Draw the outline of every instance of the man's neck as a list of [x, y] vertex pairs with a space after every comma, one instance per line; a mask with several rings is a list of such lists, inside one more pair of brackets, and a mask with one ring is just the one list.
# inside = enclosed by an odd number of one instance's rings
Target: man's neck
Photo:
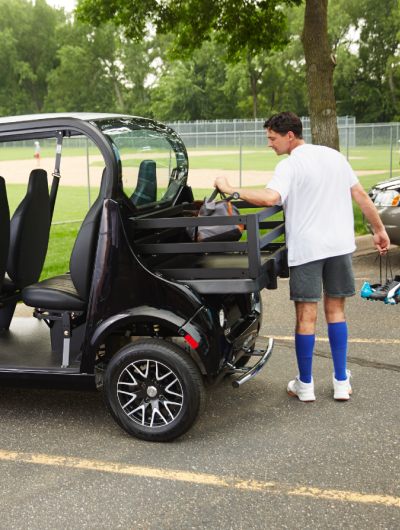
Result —
[[298, 139], [296, 138], [291, 145], [289, 149], [289, 154], [288, 152], [289, 156], [293, 150], [297, 147], [301, 145], [305, 145], [307, 143], [302, 139]]

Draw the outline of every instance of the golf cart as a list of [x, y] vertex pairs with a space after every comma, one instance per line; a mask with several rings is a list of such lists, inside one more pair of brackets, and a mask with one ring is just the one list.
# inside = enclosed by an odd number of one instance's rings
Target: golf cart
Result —
[[[240, 374], [232, 383], [237, 388], [256, 374], [267, 362], [274, 346], [271, 338], [266, 350], [256, 350], [255, 345], [262, 319], [260, 292], [263, 288], [277, 288], [277, 276], [288, 277], [286, 244], [274, 242], [284, 231], [284, 221], [265, 221], [282, 209], [278, 206], [262, 210], [239, 199], [233, 202], [244, 214], [228, 217], [200, 217], [188, 180], [188, 157], [184, 144], [172, 129], [156, 121], [121, 115], [90, 114], [60, 115], [56, 114], [0, 118], [0, 156], [2, 143], [41, 140], [55, 138], [55, 166], [50, 194], [47, 171], [32, 169], [26, 194], [10, 221], [5, 181], [0, 179], [0, 384], [13, 384], [19, 381], [37, 381], [74, 388], [83, 383], [102, 390], [110, 413], [121, 427], [138, 438], [154, 441], [169, 441], [185, 433], [195, 421], [205, 403], [205, 384], [215, 385], [227, 374]], [[68, 270], [63, 274], [39, 282], [47, 252], [51, 222], [61, 175], [62, 147], [66, 139], [84, 136], [96, 145], [104, 161], [99, 195], [89, 210], [77, 235]], [[188, 237], [187, 226], [244, 225], [248, 241], [230, 242], [194, 242]], [[34, 318], [13, 318], [16, 304], [21, 301], [32, 308]], [[252, 368], [245, 367], [252, 357], [259, 359]]]

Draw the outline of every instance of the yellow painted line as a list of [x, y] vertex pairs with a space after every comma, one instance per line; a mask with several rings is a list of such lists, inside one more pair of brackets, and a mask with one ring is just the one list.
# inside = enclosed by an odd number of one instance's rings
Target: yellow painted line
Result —
[[[400, 339], [367, 339], [355, 338], [353, 339], [348, 339], [348, 342], [353, 343], [372, 343], [393, 344], [400, 344]], [[272, 336], [271, 337], [277, 340], [293, 341], [295, 340], [294, 336]], [[316, 337], [315, 340], [321, 342], [329, 342], [329, 338], [325, 337]], [[268, 339], [269, 337], [261, 335], [259, 336]]]
[[244, 491], [254, 491], [278, 495], [301, 496], [340, 501], [400, 507], [400, 498], [386, 495], [372, 495], [355, 492], [331, 489], [324, 489], [305, 486], [295, 486], [288, 484], [255, 480], [242, 480], [236, 478], [161, 468], [156, 468], [68, 457], [41, 454], [6, 451], [0, 451], [0, 461], [7, 461], [69, 468], [127, 475], [212, 486]]

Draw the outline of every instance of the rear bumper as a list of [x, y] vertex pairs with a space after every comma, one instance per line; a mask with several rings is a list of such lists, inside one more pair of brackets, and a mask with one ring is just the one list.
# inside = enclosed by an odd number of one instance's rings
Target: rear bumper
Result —
[[232, 382], [232, 387], [237, 388], [248, 381], [258, 373], [265, 365], [270, 358], [271, 357], [274, 344], [274, 339], [270, 337], [267, 349], [263, 350], [249, 350], [244, 353], [253, 356], [259, 356], [260, 358], [258, 362], [254, 366], [250, 368], [245, 367], [243, 368], [235, 368], [232, 364], [231, 368], [230, 373], [241, 373], [242, 375], [237, 379]]

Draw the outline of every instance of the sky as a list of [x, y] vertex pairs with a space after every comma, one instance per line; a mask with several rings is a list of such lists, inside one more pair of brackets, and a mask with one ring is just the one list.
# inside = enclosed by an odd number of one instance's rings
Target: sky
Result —
[[50, 5], [54, 7], [64, 7], [66, 12], [70, 12], [74, 9], [76, 4], [76, 0], [46, 0], [46, 2]]

